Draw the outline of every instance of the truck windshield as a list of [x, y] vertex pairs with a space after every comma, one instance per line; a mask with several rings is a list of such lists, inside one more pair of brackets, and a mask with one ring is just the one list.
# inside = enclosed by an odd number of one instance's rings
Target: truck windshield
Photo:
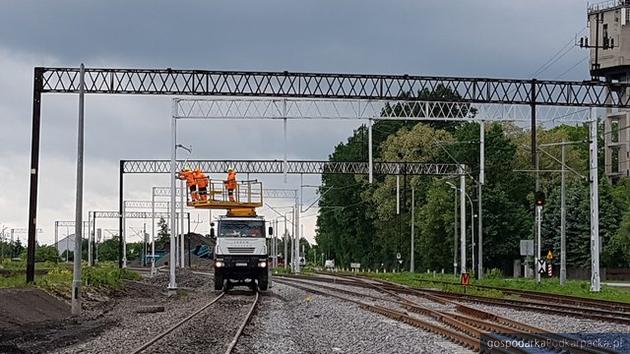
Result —
[[251, 221], [241, 220], [239, 221], [236, 220], [232, 221], [221, 221], [219, 227], [219, 237], [265, 237], [264, 222], [262, 221]]

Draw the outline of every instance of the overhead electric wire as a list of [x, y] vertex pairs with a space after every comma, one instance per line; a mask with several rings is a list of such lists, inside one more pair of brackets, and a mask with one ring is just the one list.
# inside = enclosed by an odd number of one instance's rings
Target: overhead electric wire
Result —
[[[546, 71], [554, 64], [560, 59], [573, 49], [572, 44], [574, 45], [575, 37], [573, 37], [560, 49], [548, 60], [543, 64], [532, 74], [529, 76], [535, 77], [541, 74]], [[581, 35], [588, 27], [584, 27], [576, 36]]]
[[554, 80], [558, 80], [559, 79], [574, 69], [580, 64], [589, 59], [589, 56], [587, 56], [585, 57], [570, 67], [565, 71], [561, 74], [555, 77]]

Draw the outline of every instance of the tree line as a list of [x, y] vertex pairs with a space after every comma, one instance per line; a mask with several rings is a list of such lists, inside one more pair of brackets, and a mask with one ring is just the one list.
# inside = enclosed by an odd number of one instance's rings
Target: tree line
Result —
[[[366, 176], [329, 174], [322, 175], [316, 237], [318, 253], [324, 253], [326, 258], [336, 260], [337, 265], [348, 267], [351, 262], [360, 262], [365, 268], [409, 268], [411, 244], [410, 230], [411, 222], [415, 225], [415, 262], [417, 271], [436, 270], [452, 271], [459, 232], [455, 230], [455, 198], [460, 199], [448, 181], [459, 188], [459, 179], [439, 176], [410, 176], [400, 172], [400, 210], [397, 214], [396, 176], [375, 176], [373, 184], [369, 184]], [[487, 123], [485, 127], [485, 183], [483, 187], [483, 244], [485, 268], [499, 268], [505, 273], [511, 272], [514, 259], [520, 259], [519, 240], [534, 239], [534, 195], [536, 176], [532, 173], [529, 132], [513, 124]], [[469, 174], [466, 189], [474, 205], [472, 212], [467, 202], [467, 251], [469, 269], [471, 262], [470, 221], [472, 213], [477, 238], [477, 180], [479, 173], [479, 123], [465, 122], [430, 122], [396, 121], [378, 120], [373, 126], [374, 160], [397, 162], [460, 163], [467, 165]], [[553, 128], [538, 127], [538, 144], [566, 141], [578, 142], [565, 147], [566, 165], [572, 169], [566, 173], [566, 210], [567, 266], [584, 267], [590, 262], [590, 221], [588, 173], [588, 126], [561, 125]], [[630, 179], [622, 179], [612, 185], [603, 173], [603, 134], [600, 128], [600, 201], [600, 236], [602, 240], [602, 266], [625, 267], [630, 261]], [[548, 199], [543, 212], [542, 247], [559, 253], [560, 237], [560, 173], [541, 173], [539, 182]], [[367, 161], [368, 142], [366, 126], [360, 126], [346, 141], [337, 145], [329, 157], [329, 161]], [[540, 170], [560, 170], [560, 146], [550, 146], [540, 150]], [[414, 109], [399, 104], [385, 106], [383, 115], [390, 115], [391, 111], [412, 115]], [[454, 115], [464, 118], [477, 114], [473, 108], [464, 103]], [[415, 217], [411, 220], [411, 193], [414, 189]], [[428, 100], [435, 94], [425, 91], [419, 95]], [[439, 95], [457, 95], [442, 88]], [[401, 253], [402, 265], [396, 259], [396, 253]]]

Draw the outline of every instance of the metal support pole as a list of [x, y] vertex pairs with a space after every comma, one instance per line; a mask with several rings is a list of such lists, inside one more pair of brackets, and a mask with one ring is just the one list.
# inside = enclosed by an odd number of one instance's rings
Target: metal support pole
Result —
[[466, 195], [465, 197], [466, 190], [464, 170], [464, 166], [460, 165], [460, 224], [460, 255], [461, 259], [460, 268], [461, 274], [466, 273], [466, 219]]
[[287, 173], [288, 165], [288, 151], [287, 128], [287, 103], [285, 98], [283, 101], [283, 128], [284, 150], [283, 172], [284, 176], [284, 182], [287, 183], [288, 179]]
[[457, 275], [457, 271], [458, 265], [457, 258], [458, 240], [457, 242], [458, 220], [458, 192], [456, 188], [453, 188], [454, 194], [454, 232], [453, 239], [454, 246], [453, 255], [453, 259], [454, 275]]
[[471, 267], [471, 271], [474, 272], [475, 270], [475, 247], [474, 220], [474, 209], [473, 205], [472, 200], [468, 194], [467, 196], [469, 201], [470, 207], [470, 211], [471, 233], [471, 260], [472, 262]]
[[150, 271], [151, 276], [155, 276], [155, 187], [152, 187], [152, 202], [151, 229], [151, 273]]
[[483, 120], [480, 123], [480, 166], [478, 190], [478, 263], [477, 274], [479, 280], [483, 277], [483, 217], [482, 190], [485, 183], [485, 126]]
[[373, 125], [373, 121], [371, 118], [368, 123], [368, 160], [369, 168], [368, 166], [369, 172], [369, 184], [373, 183], [373, 131], [372, 127]]
[[415, 188], [412, 184], [411, 193], [411, 236], [410, 267], [410, 271], [412, 274], [415, 270]]
[[98, 244], [99, 242], [102, 238], [102, 229], [98, 228], [100, 229], [96, 229], [96, 234], [95, 253], [95, 263], [98, 264]]
[[531, 121], [531, 155], [533, 165], [537, 164], [537, 156], [536, 158], [537, 150], [536, 115], [536, 79], [533, 79], [531, 83], [531, 95], [530, 99]]
[[80, 67], [79, 86], [79, 101], [78, 124], [78, 138], [77, 159], [76, 192], [75, 217], [75, 248], [73, 260], [73, 275], [72, 288], [71, 311], [72, 315], [79, 315], [81, 312], [81, 296], [80, 292], [81, 282], [81, 265], [82, 243], [83, 221], [82, 215], [83, 211], [83, 168], [84, 146], [84, 110], [85, 86], [84, 82], [85, 70], [83, 63]]
[[43, 68], [34, 68], [32, 125], [31, 150], [30, 189], [29, 196], [28, 238], [27, 245], [26, 283], [31, 283], [34, 281], [35, 267], [35, 255], [37, 224], [37, 208], [39, 160], [40, 135], [41, 119], [41, 97], [43, 82]]
[[[539, 263], [538, 263], [541, 258], [541, 234], [542, 212], [542, 206], [536, 206], [536, 267], [537, 267]], [[536, 270], [536, 280], [539, 284], [541, 280], [541, 274]]]
[[561, 235], [560, 246], [561, 250], [560, 261], [561, 261], [560, 268], [560, 284], [564, 286], [566, 279], [566, 226], [565, 222], [566, 216], [565, 191], [565, 145], [563, 139], [563, 143], [561, 146], [561, 161], [562, 166], [561, 175]]
[[398, 173], [396, 176], [396, 214], [399, 215], [400, 215], [400, 176]]
[[286, 214], [285, 213], [284, 224], [284, 243], [283, 241], [284, 251], [283, 255], [284, 259], [284, 268], [287, 269], [288, 267], [288, 235]]
[[119, 166], [119, 214], [120, 212], [119, 219], [119, 239], [118, 250], [119, 256], [118, 258], [119, 268], [123, 268], [123, 260], [124, 256], [123, 249], [123, 237], [122, 239], [123, 231], [123, 211], [124, 203], [123, 199], [124, 189], [124, 179], [123, 166], [124, 162], [121, 159]]
[[590, 143], [590, 173], [591, 221], [591, 291], [596, 292], [600, 291], [599, 256], [599, 213], [598, 190], [598, 121], [596, 113], [596, 108], [592, 107], [591, 112]]
[[88, 266], [92, 266], [93, 265], [92, 248], [93, 237], [91, 224], [89, 221], [91, 221], [91, 214], [92, 213], [88, 212], [88, 252]]
[[[187, 241], [188, 247], [188, 264], [189, 268], [191, 268], [192, 256], [191, 244], [190, 233], [191, 235], [190, 226], [191, 226], [190, 213], [187, 213], [187, 227], [188, 243]], [[186, 190], [182, 191], [185, 192], [185, 191]]]
[[142, 266], [146, 266], [146, 262], [148, 247], [148, 242], [146, 230], [146, 223], [143, 223], [143, 238], [142, 236], [143, 242], [143, 253], [142, 258], [143, 256], [142, 263], [141, 261]]
[[295, 256], [294, 260], [295, 268], [295, 272], [298, 273], [300, 272], [299, 257], [299, 250], [300, 228], [299, 229], [300, 222], [300, 205], [298, 197], [296, 195], [296, 204], [294, 224], [295, 229], [294, 238], [294, 252]]
[[176, 211], [176, 180], [175, 176], [176, 172], [176, 128], [177, 122], [175, 116], [177, 109], [177, 102], [174, 98], [172, 102], [171, 131], [171, 142], [170, 147], [171, 153], [170, 170], [171, 174], [170, 179], [171, 192], [170, 199], [170, 224], [171, 228], [170, 237], [170, 250], [169, 273], [169, 281], [168, 290], [177, 290], [175, 269], [176, 259], [176, 249], [175, 244], [176, 240], [175, 236], [176, 224], [177, 223], [175, 209]]
[[96, 212], [93, 212], [92, 225], [92, 231], [91, 235], [92, 239], [92, 264], [90, 265], [94, 266], [97, 262], [96, 252], [97, 248], [98, 239], [96, 238], [97, 234], [96, 221]]
[[[55, 229], [54, 233], [55, 241], [55, 247], [57, 250], [57, 252], [59, 248], [58, 243], [58, 221], [55, 221]], [[2, 247], [3, 245], [2, 252], [2, 259], [4, 259], [4, 230], [2, 230]]]
[[180, 180], [180, 188], [181, 192], [180, 197], [180, 268], [185, 268], [185, 243], [184, 222], [184, 216], [185, 218], [184, 209], [184, 196], [186, 193], [183, 180]]
[[122, 247], [123, 257], [122, 255], [123, 268], [127, 268], [127, 260], [126, 253], [127, 255], [126, 234], [126, 207], [123, 203], [122, 222], [122, 232], [120, 236], [121, 238], [122, 243]]

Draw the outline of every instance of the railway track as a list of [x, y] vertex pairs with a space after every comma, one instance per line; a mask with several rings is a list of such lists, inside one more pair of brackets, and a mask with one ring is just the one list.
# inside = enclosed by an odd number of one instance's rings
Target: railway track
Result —
[[[569, 295], [544, 293], [538, 291], [515, 289], [473, 284], [468, 284], [466, 287], [485, 290], [494, 290], [499, 291], [506, 295], [512, 296], [524, 299], [530, 299], [549, 303], [573, 306], [577, 306], [591, 308], [596, 308], [619, 313], [626, 313], [630, 314], [630, 303], [625, 303], [616, 301], [597, 299], [593, 299]], [[416, 279], [420, 282], [439, 284], [453, 286], [463, 287], [465, 286], [459, 283], [437, 280], [432, 280]], [[355, 277], [363, 277], [365, 276], [357, 275]], [[324, 273], [316, 273], [319, 274], [326, 274]]]
[[[165, 339], [174, 331], [183, 327], [187, 323], [199, 316], [205, 311], [211, 308], [222, 299], [229, 297], [229, 294], [222, 292], [206, 304], [186, 317], [155, 336], [151, 339], [135, 349], [130, 353], [137, 354], [147, 352], [154, 352], [154, 350], [149, 351], [148, 349], [157, 345], [157, 343]], [[251, 318], [254, 311], [259, 301], [260, 295], [258, 291], [254, 291], [254, 299], [247, 312], [240, 324], [235, 334], [231, 337], [231, 341], [227, 344], [227, 348], [224, 354], [230, 354], [234, 349], [247, 324]], [[208, 335], [212, 335], [212, 333], [208, 333]]]
[[[564, 303], [559, 303], [554, 298], [555, 295], [550, 295], [540, 296], [535, 300], [495, 298], [460, 293], [446, 292], [440, 290], [420, 288], [414, 288], [391, 282], [358, 276], [334, 275], [342, 279], [336, 279], [329, 274], [320, 274], [327, 278], [317, 277], [316, 281], [338, 283], [345, 283], [348, 285], [358, 284], [360, 279], [369, 279], [372, 281], [381, 283], [385, 289], [406, 293], [411, 295], [426, 296], [431, 295], [449, 300], [483, 304], [531, 311], [548, 314], [555, 314], [625, 324], [630, 325], [630, 313], [623, 310], [617, 311], [609, 309], [616, 307], [621, 308], [626, 304], [611, 301], [576, 298], [584, 301], [579, 301], [572, 297], [572, 304], [568, 304], [568, 300]], [[604, 303], [608, 303], [607, 309], [598, 308], [600, 301]]]
[[[363, 308], [445, 337], [456, 343], [473, 350], [479, 350], [482, 339], [498, 340], [515, 339], [547, 343], [560, 350], [571, 338], [551, 333], [542, 329], [528, 325], [466, 306], [439, 297], [429, 296], [431, 300], [444, 305], [447, 304], [455, 307], [455, 311], [449, 311], [432, 309], [403, 297], [394, 291], [385, 288], [375, 282], [364, 281], [345, 285], [369, 288], [387, 294], [394, 299], [390, 299], [314, 283], [304, 280], [284, 277], [275, 281], [326, 296], [331, 296], [356, 303]], [[412, 316], [405, 312], [352, 299], [345, 296], [334, 295], [335, 291], [350, 296], [368, 298], [374, 300], [386, 300], [414, 313], [427, 317], [432, 321], [422, 320]], [[571, 353], [616, 353], [607, 349], [594, 347], [582, 348], [572, 347]], [[525, 352], [517, 348], [493, 348], [499, 352], [510, 353], [518, 353]], [[327, 291], [316, 290], [311, 286], [316, 286]]]

